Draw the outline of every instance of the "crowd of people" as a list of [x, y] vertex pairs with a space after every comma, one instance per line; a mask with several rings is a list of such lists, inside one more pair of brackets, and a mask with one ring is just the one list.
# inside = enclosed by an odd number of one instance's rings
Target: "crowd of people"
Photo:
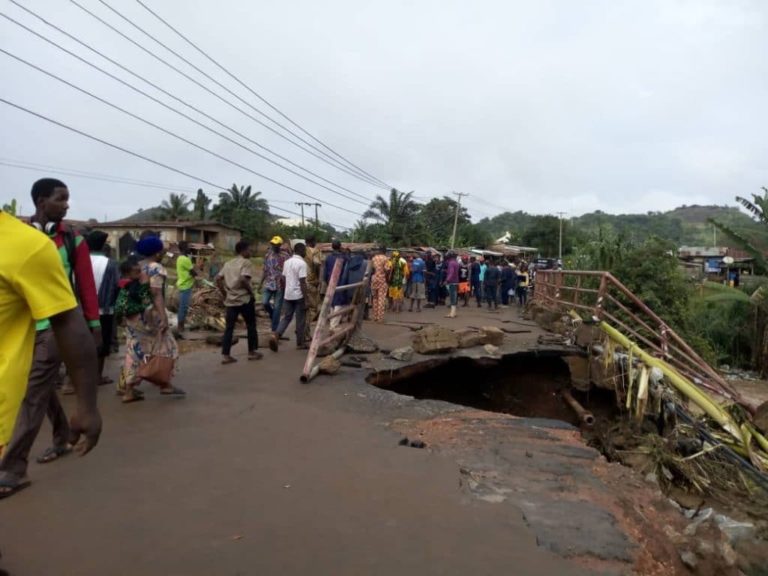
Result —
[[[28, 224], [0, 211], [0, 238], [8, 248], [0, 256], [0, 330], [5, 335], [0, 346], [0, 499], [11, 495], [28, 485], [27, 470], [30, 452], [46, 416], [52, 422], [52, 444], [37, 458], [39, 463], [48, 463], [71, 453], [82, 435], [84, 453], [98, 442], [101, 424], [96, 404], [96, 386], [113, 383], [104, 373], [105, 359], [115, 350], [117, 326], [123, 327], [124, 349], [116, 391], [124, 404], [145, 400], [140, 386], [145, 380], [156, 385], [160, 395], [183, 399], [186, 392], [173, 384], [180, 356], [176, 338], [183, 338], [194, 286], [208, 274], [190, 258], [190, 246], [181, 241], [175, 262], [178, 297], [177, 329], [172, 331], [166, 302], [169, 274], [163, 263], [169, 248], [154, 231], [142, 232], [130, 254], [119, 264], [111, 257], [106, 233], [97, 230], [83, 236], [65, 224], [70, 192], [64, 182], [46, 177], [31, 187], [35, 212]], [[359, 282], [369, 260], [372, 272], [366, 292], [366, 309], [374, 322], [382, 322], [386, 313], [418, 312], [446, 304], [450, 319], [473, 301], [492, 310], [514, 303], [525, 306], [531, 280], [526, 263], [454, 253], [388, 251], [383, 247], [370, 254], [354, 255], [335, 239], [328, 255], [322, 255], [313, 236], [292, 244], [275, 235], [264, 258], [263, 271], [257, 282], [251, 243], [244, 240], [237, 243], [235, 257], [224, 263], [217, 257], [210, 261], [210, 278], [221, 293], [226, 316], [221, 348], [222, 365], [238, 361], [232, 354], [234, 331], [239, 317], [246, 325], [248, 360], [260, 360], [256, 303], [259, 298], [270, 327], [269, 348], [277, 353], [290, 325], [294, 323], [296, 349], [308, 349], [313, 323], [318, 321], [321, 300], [337, 262], [342, 262], [339, 284]], [[352, 301], [350, 291], [337, 291], [329, 305], [330, 327], [337, 326], [342, 316], [339, 310]], [[77, 412], [68, 419], [56, 392], [77, 394]], [[63, 387], [60, 370], [62, 363], [67, 367]]]
[[529, 265], [524, 261], [510, 262], [504, 258], [461, 255], [451, 250], [443, 254], [437, 252], [415, 253], [404, 256], [397, 250], [393, 250], [388, 257], [383, 247], [372, 256], [371, 302], [372, 320], [382, 323], [386, 310], [397, 313], [403, 312], [405, 303], [409, 302], [408, 311], [420, 312], [422, 307], [429, 308], [446, 305], [450, 308], [447, 317], [452, 318], [456, 316], [459, 303], [466, 308], [474, 298], [479, 308], [485, 306], [493, 310], [516, 303], [521, 307], [526, 306], [531, 280]]

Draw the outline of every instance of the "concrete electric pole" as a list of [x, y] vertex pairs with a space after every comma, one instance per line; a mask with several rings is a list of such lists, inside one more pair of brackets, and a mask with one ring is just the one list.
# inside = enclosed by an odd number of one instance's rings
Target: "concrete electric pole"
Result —
[[562, 261], [562, 248], [563, 226], [563, 217], [567, 212], [557, 212], [559, 219], [559, 246], [558, 259]]
[[462, 197], [468, 196], [468, 193], [462, 193], [452, 192], [457, 198], [453, 228], [451, 239], [451, 249], [455, 248], [455, 242], [457, 230], [458, 217], [461, 206], [461, 201]]

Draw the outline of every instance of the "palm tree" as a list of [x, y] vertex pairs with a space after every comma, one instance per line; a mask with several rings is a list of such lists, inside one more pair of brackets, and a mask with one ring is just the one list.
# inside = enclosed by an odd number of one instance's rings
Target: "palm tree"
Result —
[[262, 238], [268, 227], [270, 218], [268, 201], [261, 197], [261, 192], [252, 192], [252, 186], [238, 186], [234, 184], [230, 189], [219, 194], [219, 202], [212, 211], [214, 216], [222, 223], [240, 228], [246, 238], [253, 239]]
[[238, 187], [235, 183], [230, 189], [219, 194], [219, 202], [214, 211], [225, 217], [227, 215], [239, 210], [252, 211], [261, 211], [268, 212], [269, 207], [267, 201], [260, 197], [262, 192], [258, 192], [253, 193], [251, 185]]
[[195, 213], [195, 217], [201, 220], [205, 220], [207, 216], [209, 207], [211, 203], [211, 199], [206, 195], [202, 189], [198, 189], [196, 197], [193, 204], [193, 212]]
[[[750, 240], [735, 230], [723, 223], [709, 217], [708, 222], [713, 225], [724, 233], [737, 243], [740, 247], [752, 256], [759, 268], [768, 269], [768, 262], [762, 250], [754, 245]], [[751, 200], [738, 196], [735, 199], [747, 209], [758, 222], [768, 225], [768, 188], [762, 187], [763, 195], [752, 194], [753, 199]]]
[[185, 194], [180, 194], [170, 193], [168, 200], [163, 200], [160, 207], [160, 220], [166, 220], [179, 221], [185, 219], [189, 214], [189, 206], [192, 201], [188, 199]]
[[411, 229], [420, 206], [412, 199], [413, 191], [407, 193], [401, 192], [393, 188], [390, 192], [388, 200], [378, 194], [367, 211], [361, 216], [365, 219], [372, 219], [382, 224], [388, 236], [387, 240], [395, 245], [408, 243], [412, 235]]

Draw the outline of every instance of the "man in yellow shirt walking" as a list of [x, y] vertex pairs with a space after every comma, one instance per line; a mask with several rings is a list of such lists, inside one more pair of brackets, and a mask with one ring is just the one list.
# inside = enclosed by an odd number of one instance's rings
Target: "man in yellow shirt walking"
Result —
[[[101, 421], [96, 402], [98, 373], [95, 347], [81, 344], [92, 342], [92, 336], [74, 297], [59, 254], [48, 237], [6, 213], [0, 212], [0, 287], [0, 375], [0, 454], [11, 438], [18, 412], [26, 391], [36, 333], [35, 321], [49, 318], [59, 353], [67, 366], [69, 375], [77, 393], [77, 410], [70, 423], [70, 442], [76, 443], [82, 434], [85, 438], [81, 453], [87, 453], [97, 444], [101, 430]], [[0, 481], [0, 500], [29, 485], [27, 478], [4, 476]]]

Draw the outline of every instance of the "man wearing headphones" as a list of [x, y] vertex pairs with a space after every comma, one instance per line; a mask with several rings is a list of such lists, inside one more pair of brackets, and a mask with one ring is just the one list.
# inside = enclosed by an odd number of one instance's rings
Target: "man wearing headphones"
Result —
[[[69, 423], [55, 391], [61, 360], [49, 319], [43, 319], [36, 322], [35, 349], [27, 389], [11, 439], [0, 461], [0, 486], [10, 486], [26, 478], [29, 453], [42, 425], [46, 413], [51, 421], [53, 429], [53, 446], [47, 449], [37, 461], [41, 463], [51, 462], [71, 452]], [[57, 250], [81, 308], [94, 339], [94, 351], [101, 341], [98, 299], [89, 251], [83, 237], [73, 232], [63, 221], [68, 211], [69, 191], [64, 183], [55, 179], [46, 178], [36, 181], [31, 192], [36, 211], [30, 223], [50, 238]]]

